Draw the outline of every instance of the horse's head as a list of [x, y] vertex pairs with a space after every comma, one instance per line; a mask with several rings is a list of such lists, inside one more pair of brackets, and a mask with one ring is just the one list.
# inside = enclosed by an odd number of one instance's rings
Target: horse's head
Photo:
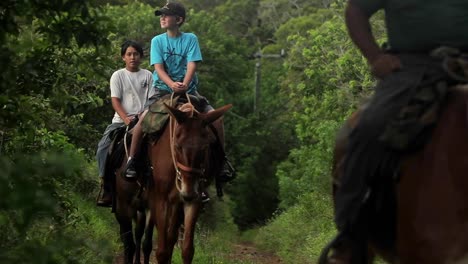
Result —
[[191, 201], [199, 198], [200, 185], [201, 181], [206, 181], [209, 175], [206, 175], [206, 170], [208, 166], [208, 156], [211, 144], [215, 139], [213, 131], [207, 127], [216, 120], [222, 117], [233, 105], [228, 105], [206, 113], [200, 113], [194, 110], [193, 107], [184, 105], [178, 108], [171, 107], [166, 105], [169, 111], [171, 117], [170, 132], [171, 142], [171, 153], [176, 172], [176, 185], [181, 196], [184, 201]]

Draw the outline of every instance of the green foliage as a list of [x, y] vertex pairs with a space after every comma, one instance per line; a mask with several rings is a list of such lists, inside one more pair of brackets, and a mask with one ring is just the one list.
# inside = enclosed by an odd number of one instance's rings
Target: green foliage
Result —
[[[255, 241], [276, 252], [288, 263], [315, 263], [322, 248], [331, 239], [335, 232], [331, 199], [331, 164], [336, 133], [350, 113], [367, 97], [372, 93], [371, 88], [374, 82], [368, 71], [366, 63], [349, 38], [344, 23], [342, 3], [337, 3], [329, 10], [296, 20], [314, 27], [306, 32], [292, 32], [285, 43], [290, 47], [285, 63], [286, 74], [281, 84], [282, 93], [289, 95], [289, 111], [292, 115], [299, 147], [293, 148], [290, 152], [289, 157], [279, 164], [276, 175], [279, 179], [280, 207], [282, 213], [274, 217], [268, 225], [260, 229]], [[382, 19], [373, 21], [377, 26], [374, 31], [381, 42], [383, 35]], [[276, 32], [285, 38], [286, 32], [281, 29]], [[315, 22], [324, 18], [328, 19], [319, 25]], [[284, 24], [284, 30], [294, 21]], [[333, 17], [327, 18], [332, 13]]]
[[[9, 22], [1, 24], [8, 29], [1, 34], [2, 41], [0, 55], [4, 63], [0, 66], [1, 74], [0, 90], [2, 90], [0, 101], [3, 110], [0, 114], [0, 125], [7, 139], [25, 138], [27, 142], [34, 142], [37, 135], [35, 131], [39, 129], [69, 131], [72, 126], [75, 131], [69, 135], [73, 140], [80, 141], [86, 136], [75, 130], [81, 126], [84, 132], [92, 132], [91, 128], [80, 124], [83, 117], [82, 112], [94, 107], [101, 102], [93, 94], [96, 81], [100, 76], [93, 71], [106, 63], [105, 54], [101, 58], [99, 47], [109, 44], [108, 39], [101, 32], [109, 29], [110, 25], [99, 9], [93, 8], [91, 4], [71, 0], [69, 1], [43, 1], [39, 3], [35, 1], [5, 1], [1, 4], [9, 6], [8, 11], [1, 17]], [[34, 146], [24, 146], [21, 151], [34, 151]], [[9, 147], [12, 154], [16, 151]], [[79, 51], [89, 51], [83, 54]]]
[[299, 197], [300, 203], [290, 208], [285, 212], [277, 216], [267, 225], [259, 229], [253, 240], [261, 248], [277, 253], [285, 263], [315, 263], [320, 253], [323, 246], [332, 238], [335, 233], [333, 218], [333, 209], [330, 196], [321, 194], [316, 192], [310, 192]]
[[[324, 194], [329, 193], [331, 164], [333, 153], [335, 135], [347, 117], [363, 100], [371, 94], [371, 88], [374, 82], [369, 72], [365, 61], [348, 37], [341, 9], [332, 9], [328, 12], [335, 13], [334, 17], [306, 34], [292, 34], [287, 39], [293, 44], [286, 61], [287, 75], [282, 88], [290, 94], [290, 101], [297, 102], [291, 105], [290, 110], [293, 114], [296, 134], [302, 146], [292, 150], [288, 160], [284, 161], [279, 167], [277, 174], [280, 182], [280, 189], [281, 207], [286, 208], [297, 203], [297, 197], [312, 191], [320, 192]], [[377, 37], [382, 38], [381, 30], [377, 27]], [[381, 21], [376, 25], [382, 25]]]
[[205, 11], [209, 12], [216, 8], [217, 7], [225, 4], [228, 0], [200, 0], [196, 1], [184, 0], [180, 0], [182, 1], [177, 1], [183, 3], [186, 8], [192, 8], [196, 10], [196, 12], [201, 11]]
[[[115, 48], [119, 47], [124, 40], [129, 39], [134, 40], [142, 44], [144, 48], [145, 55], [148, 59], [149, 57], [150, 40], [157, 34], [162, 33], [159, 22], [159, 17], [154, 15], [154, 11], [156, 8], [149, 5], [137, 2], [133, 2], [126, 5], [120, 6], [114, 6], [108, 5], [105, 9], [105, 14], [112, 19], [114, 26], [117, 30], [109, 34], [109, 38]], [[149, 68], [149, 59], [140, 67], [145, 68]], [[120, 60], [120, 49], [119, 52], [115, 52], [116, 56]]]
[[317, 191], [323, 194], [329, 193], [331, 161], [333, 151], [335, 134], [345, 119], [357, 106], [360, 101], [369, 94], [373, 80], [368, 73], [366, 64], [347, 36], [342, 17], [337, 15], [317, 28], [309, 31], [306, 35], [293, 35], [289, 37], [294, 44], [290, 52], [286, 65], [288, 72], [285, 83], [289, 84], [283, 88], [290, 92], [291, 100], [298, 102], [291, 108], [295, 122], [296, 134], [303, 147], [291, 151], [290, 158], [280, 165], [277, 174], [280, 180], [280, 195], [283, 209], [297, 203], [297, 197], [312, 191]]
[[319, 9], [312, 14], [295, 17], [288, 20], [279, 26], [278, 30], [276, 30], [274, 35], [277, 44], [286, 48], [289, 50], [294, 43], [293, 39], [288, 38], [295, 35], [300, 36], [308, 31], [316, 28], [321, 25], [328, 20], [333, 16], [332, 10], [328, 9]]
[[296, 1], [286, 0], [261, 0], [259, 10], [259, 19], [261, 19], [263, 27], [272, 30], [276, 31], [281, 26], [292, 19], [296, 17], [302, 16], [306, 16], [312, 14], [319, 8], [326, 8], [328, 4], [322, 3], [325, 1], [320, 1], [300, 0]]
[[106, 48], [109, 43], [105, 33], [111, 28], [110, 21], [90, 2], [70, 0], [66, 1], [4, 1], [0, 4], [3, 11], [0, 35], [1, 41], [0, 58], [2, 58], [1, 70], [0, 123], [1, 128], [0, 191], [3, 195], [0, 205], [0, 230], [2, 234], [0, 263], [109, 263], [110, 245], [103, 238], [110, 235], [99, 236], [89, 224], [88, 212], [81, 212], [74, 197], [79, 196], [87, 199], [95, 195], [96, 179], [89, 178], [90, 173], [83, 169], [87, 166], [86, 148], [94, 148], [95, 142], [93, 135], [95, 131], [90, 124], [84, 123], [85, 115], [104, 103], [96, 92], [102, 85], [105, 66], [108, 62]]
[[265, 223], [277, 209], [278, 205], [278, 179], [274, 176], [278, 162], [287, 156], [289, 148], [296, 144], [295, 138], [291, 138], [292, 130], [292, 126], [288, 117], [284, 112], [280, 105], [265, 105], [262, 110], [246, 119], [236, 119], [236, 126], [229, 131], [232, 135], [234, 144], [229, 148], [233, 151], [235, 159], [234, 162], [238, 171], [238, 177], [229, 189], [232, 193], [234, 202], [233, 214], [235, 221], [242, 230], [255, 226], [261, 225]]
[[[103, 18], [98, 14], [98, 10], [94, 9], [89, 0], [86, 4], [81, 1], [68, 1], [64, 0], [52, 1], [28, 1], [24, 0], [18, 1], [7, 0], [2, 2], [1, 6], [4, 11], [1, 18], [2, 30], [0, 34], [2, 41], [10, 35], [18, 35], [21, 31], [24, 25], [29, 24], [32, 20], [36, 22], [36, 30], [46, 39], [50, 40], [53, 45], [69, 45], [74, 39], [79, 46], [85, 46], [91, 44], [96, 44], [106, 42], [106, 38], [99, 33], [103, 30], [102, 26]], [[63, 34], [57, 34], [58, 31]]]
[[247, 90], [243, 85], [244, 80], [250, 76], [250, 71], [251, 64], [244, 60], [248, 54], [249, 49], [246, 42], [238, 39], [231, 35], [225, 34], [222, 26], [213, 14], [207, 13], [202, 11], [197, 13], [191, 13], [186, 23], [182, 28], [183, 31], [195, 33], [198, 37], [203, 57], [203, 61], [199, 66], [198, 71], [200, 78], [200, 93], [207, 97], [215, 108], [229, 103], [233, 103], [236, 112], [244, 109], [246, 104], [245, 100]]
[[248, 43], [251, 44], [257, 43], [258, 39], [256, 37], [255, 30], [258, 25], [258, 19], [257, 12], [259, 5], [259, 0], [227, 0], [224, 4], [217, 7], [214, 11], [215, 16], [222, 24], [227, 35], [232, 35], [238, 38], [247, 40]]
[[[97, 235], [92, 232], [88, 224], [88, 213], [80, 211], [76, 205], [74, 192], [85, 190], [89, 193], [90, 186], [82, 187], [87, 182], [82, 176], [84, 160], [82, 154], [71, 149], [64, 152], [55, 154], [52, 152], [29, 156], [25, 155], [18, 156], [13, 159], [0, 158], [0, 168], [3, 172], [0, 176], [0, 191], [3, 195], [0, 205], [0, 230], [4, 235], [0, 245], [3, 250], [0, 254], [0, 263], [108, 263], [110, 246], [105, 240], [96, 244]], [[51, 141], [45, 144], [56, 144]], [[79, 228], [81, 232], [76, 233]]]

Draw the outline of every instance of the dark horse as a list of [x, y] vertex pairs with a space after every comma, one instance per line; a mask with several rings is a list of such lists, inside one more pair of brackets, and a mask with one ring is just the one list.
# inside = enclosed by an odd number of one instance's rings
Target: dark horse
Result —
[[[400, 172], [399, 181], [393, 184], [394, 190], [395, 210], [381, 210], [380, 216], [375, 214], [371, 216], [372, 221], [369, 226], [369, 259], [371, 264], [374, 254], [378, 254], [391, 263], [422, 263], [426, 264], [457, 263], [468, 263], [468, 131], [468, 87], [460, 85], [454, 87], [449, 94], [443, 110], [427, 144], [419, 151], [403, 157]], [[333, 187], [334, 193], [338, 187], [341, 173], [341, 162], [346, 148], [346, 133], [342, 133], [336, 141], [333, 169]], [[357, 121], [359, 113], [355, 113], [348, 121], [347, 126], [352, 127]], [[336, 259], [334, 263], [350, 263], [348, 259]], [[382, 241], [382, 237], [393, 237], [393, 240]], [[390, 231], [394, 233], [387, 236], [381, 234]]]
[[153, 169], [153, 173], [149, 196], [152, 217], [155, 221], [157, 232], [157, 248], [156, 255], [158, 263], [163, 264], [171, 263], [173, 249], [179, 237], [179, 230], [183, 230], [183, 240], [181, 246], [183, 264], [191, 263], [194, 255], [194, 239], [195, 225], [202, 206], [200, 195], [201, 191], [209, 185], [211, 181], [221, 168], [222, 160], [215, 151], [213, 145], [219, 144], [220, 135], [216, 134], [214, 128], [220, 124], [221, 118], [233, 105], [228, 105], [206, 113], [201, 113], [195, 110], [191, 104], [185, 104], [174, 107], [166, 105], [170, 116], [169, 124], [165, 126], [158, 140], [149, 146], [149, 155]]
[[[106, 177], [112, 178], [114, 193], [113, 206], [112, 210], [120, 226], [120, 237], [124, 247], [124, 264], [139, 264], [141, 259], [141, 248], [144, 256], [144, 263], [148, 264], [152, 247], [152, 243], [153, 225], [150, 218], [147, 195], [148, 195], [147, 185], [145, 181], [146, 179], [143, 175], [139, 174], [136, 181], [129, 181], [125, 179], [122, 173], [126, 165], [127, 160], [126, 155], [130, 142], [131, 134], [121, 129], [116, 137], [116, 141], [112, 146], [109, 156], [106, 163]], [[143, 234], [144, 239], [142, 244]]]

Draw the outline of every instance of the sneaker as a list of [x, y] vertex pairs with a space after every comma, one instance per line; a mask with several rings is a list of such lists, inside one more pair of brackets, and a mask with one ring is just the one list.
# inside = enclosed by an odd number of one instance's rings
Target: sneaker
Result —
[[210, 198], [207, 192], [203, 191], [201, 193], [201, 199], [202, 203], [206, 203], [210, 201]]
[[131, 180], [136, 179], [137, 175], [137, 174], [135, 166], [135, 162], [134, 158], [130, 158], [127, 162], [126, 168], [124, 174], [124, 175], [126, 179]]

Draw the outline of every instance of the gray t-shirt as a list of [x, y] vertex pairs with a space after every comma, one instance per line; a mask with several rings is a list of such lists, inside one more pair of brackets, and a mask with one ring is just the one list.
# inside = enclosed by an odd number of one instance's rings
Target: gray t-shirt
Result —
[[[145, 109], [145, 105], [150, 97], [155, 94], [155, 90], [152, 86], [153, 81], [151, 72], [145, 69], [141, 69], [136, 72], [131, 72], [124, 68], [113, 73], [110, 80], [111, 97], [119, 98], [123, 108], [126, 111], [127, 115], [136, 115]], [[116, 111], [111, 123], [123, 123], [123, 121]]]
[[380, 9], [385, 9], [385, 18], [388, 32], [388, 41], [391, 48], [400, 51], [429, 51], [440, 46], [447, 46], [468, 49], [468, 0], [349, 0], [355, 5], [361, 8], [366, 14], [370, 16]]

